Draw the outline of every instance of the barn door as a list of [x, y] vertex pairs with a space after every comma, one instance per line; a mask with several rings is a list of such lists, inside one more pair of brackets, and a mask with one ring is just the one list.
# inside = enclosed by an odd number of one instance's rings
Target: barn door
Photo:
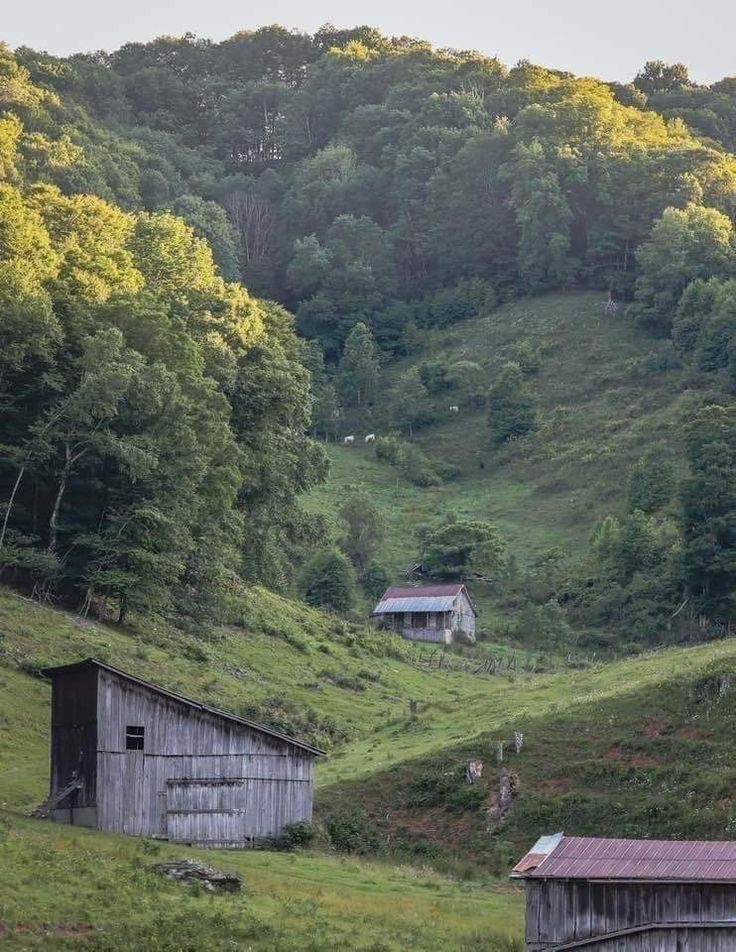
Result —
[[166, 826], [169, 840], [215, 847], [238, 847], [246, 845], [245, 829], [244, 784], [242, 779], [209, 778], [191, 779], [184, 778], [167, 780], [166, 805]]

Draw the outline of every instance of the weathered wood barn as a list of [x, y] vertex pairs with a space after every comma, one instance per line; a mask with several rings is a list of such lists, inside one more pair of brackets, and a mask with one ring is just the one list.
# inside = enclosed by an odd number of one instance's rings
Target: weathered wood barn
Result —
[[50, 796], [46, 808], [54, 819], [104, 830], [218, 847], [244, 847], [279, 836], [286, 823], [312, 819], [313, 763], [324, 752], [269, 728], [178, 695], [93, 659], [45, 670], [52, 681]]
[[475, 626], [476, 612], [465, 586], [461, 583], [440, 585], [407, 587], [391, 587], [387, 589], [371, 614], [372, 620], [381, 626], [401, 633], [405, 639], [448, 644], [455, 640], [469, 642], [475, 642]]
[[512, 877], [523, 879], [526, 891], [526, 952], [560, 952], [573, 949], [593, 952], [732, 952], [736, 949], [736, 841], [706, 842], [580, 838], [558, 834], [541, 838], [513, 870]]

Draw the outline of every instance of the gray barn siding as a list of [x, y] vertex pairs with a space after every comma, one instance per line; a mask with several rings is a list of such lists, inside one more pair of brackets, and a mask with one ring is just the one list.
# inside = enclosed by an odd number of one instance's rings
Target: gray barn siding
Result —
[[452, 642], [452, 633], [450, 629], [428, 628], [416, 628], [407, 626], [402, 629], [403, 636], [406, 640], [421, 641], [430, 643], [449, 644]]
[[[653, 923], [695, 923], [734, 922], [730, 935], [731, 949], [736, 948], [736, 883], [601, 882], [582, 880], [542, 880], [526, 879], [526, 940], [528, 952], [542, 952], [554, 949], [565, 944]], [[583, 947], [602, 951], [615, 948], [631, 950], [660, 948], [655, 944], [649, 945], [639, 936], [630, 936], [616, 945], [589, 944]], [[694, 932], [686, 941], [697, 944], [660, 946], [669, 949], [680, 948], [698, 950], [712, 947], [701, 943], [701, 936], [711, 932]]]
[[469, 601], [464, 592], [461, 592], [456, 601], [452, 616], [451, 626], [453, 630], [459, 630], [470, 635], [475, 635], [475, 614]]
[[[215, 846], [243, 846], [254, 840], [277, 836], [286, 823], [311, 819], [313, 786], [312, 757], [296, 747], [208, 712], [199, 710], [100, 669], [97, 711], [99, 727], [98, 786], [99, 828], [136, 835], [156, 835]], [[145, 727], [144, 751], [125, 750], [126, 727], [130, 724]], [[188, 785], [184, 780], [205, 781]]]
[[736, 947], [736, 927], [727, 924], [706, 926], [672, 926], [657, 927], [627, 934], [619, 934], [613, 937], [592, 940], [583, 944], [559, 947], [556, 952], [564, 952], [565, 948], [572, 952], [732, 952]]

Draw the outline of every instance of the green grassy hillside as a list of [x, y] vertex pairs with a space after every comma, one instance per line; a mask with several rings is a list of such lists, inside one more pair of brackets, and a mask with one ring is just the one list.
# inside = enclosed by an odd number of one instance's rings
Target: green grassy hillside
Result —
[[[427, 869], [396, 868], [322, 854], [212, 853], [114, 837], [23, 818], [47, 793], [50, 685], [37, 674], [43, 665], [94, 655], [162, 684], [230, 710], [250, 712], [334, 747], [391, 723], [403, 723], [409, 697], [420, 698], [423, 712], [436, 711], [438, 739], [446, 733], [451, 704], [473, 705], [490, 696], [499, 679], [453, 671], [426, 671], [413, 664], [414, 649], [391, 636], [348, 624], [258, 590], [236, 601], [241, 623], [222, 630], [216, 640], [204, 643], [175, 630], [142, 628], [137, 634], [100, 624], [81, 624], [73, 615], [37, 605], [5, 589], [0, 594], [0, 940], [7, 949], [187, 950], [340, 950], [469, 949], [518, 950], [522, 910], [520, 892], [502, 880], [458, 884]], [[170, 855], [195, 856], [242, 874], [247, 886], [245, 898], [193, 896], [186, 888], [161, 882], [146, 872], [145, 865]]]
[[[606, 668], [598, 675], [581, 675], [571, 693], [584, 683], [591, 689], [588, 698], [577, 703], [555, 703], [544, 714], [527, 701], [535, 686], [519, 685], [518, 707], [509, 703], [508, 716], [486, 724], [484, 733], [355, 781], [335, 785], [322, 791], [322, 807], [327, 811], [346, 801], [361, 802], [380, 831], [379, 840], [430, 856], [458, 858], [486, 869], [502, 869], [540, 834], [561, 830], [580, 835], [728, 839], [736, 833], [736, 810], [733, 802], [736, 710], [736, 647], [730, 642], [701, 648], [662, 653], [649, 659]], [[495, 743], [506, 741], [504, 766], [512, 772], [517, 792], [508, 815], [499, 821], [488, 814], [496, 802], [501, 766], [496, 763]], [[463, 784], [464, 764], [470, 758], [484, 761], [483, 777], [474, 787]], [[518, 756], [511, 745], [515, 729], [524, 731], [524, 747]]]
[[436, 713], [438, 734], [453, 720], [452, 708], [476, 704], [493, 695], [499, 678], [450, 670], [425, 670], [415, 663], [421, 650], [392, 635], [340, 620], [258, 589], [233, 601], [233, 625], [220, 630], [212, 640], [204, 641], [170, 628], [141, 626], [136, 634], [103, 624], [82, 622], [74, 615], [42, 607], [8, 590], [0, 588], [0, 802], [28, 808], [43, 796], [47, 773], [48, 686], [35, 675], [43, 666], [94, 656], [168, 688], [236, 713], [247, 714], [330, 749], [406, 718], [410, 698], [420, 701], [422, 708]]
[[[345, 623], [258, 590], [238, 602], [242, 624], [229, 626], [208, 644], [169, 629], [128, 632], [110, 626], [82, 624], [67, 614], [38, 606], [6, 590], [0, 597], [0, 916], [7, 948], [181, 949], [401, 949], [516, 950], [521, 930], [521, 896], [504, 878], [514, 856], [540, 832], [553, 828], [602, 831], [617, 821], [633, 833], [695, 832], [730, 836], [734, 702], [729, 676], [736, 682], [736, 648], [731, 640], [663, 651], [585, 670], [540, 674], [473, 675], [459, 671], [423, 671], [412, 663], [413, 649], [390, 636]], [[47, 782], [49, 685], [36, 674], [41, 665], [93, 654], [173, 688], [233, 710], [255, 710], [290, 722], [298, 732], [322, 735], [334, 746], [328, 759], [318, 765], [318, 817], [328, 825], [337, 813], [372, 814], [373, 850], [386, 854], [380, 864], [332, 855], [219, 852], [212, 854], [66, 828], [22, 817], [43, 796]], [[202, 897], [152, 878], [144, 866], [166, 855], [201, 855], [218, 866], [239, 871], [248, 885], [244, 899]], [[508, 763], [520, 779], [520, 795], [505, 823], [488, 831], [488, 811], [497, 777], [492, 751], [496, 739], [508, 739], [515, 728], [525, 731], [525, 749]], [[484, 760], [482, 783], [468, 788], [459, 773], [469, 756]], [[407, 715], [407, 697], [420, 701], [416, 718]], [[449, 877], [430, 872], [432, 866], [453, 871]], [[392, 869], [387, 861], [413, 864]]]
[[[459, 885], [426, 869], [400, 868], [318, 854], [284, 854], [245, 851], [207, 852], [118, 837], [0, 814], [0, 945], [7, 950], [86, 949], [95, 952], [229, 952], [236, 949], [263, 952], [323, 952], [353, 949], [365, 952], [401, 952], [406, 949], [511, 952], [521, 950], [522, 898], [518, 888], [485, 880]], [[146, 868], [169, 857], [191, 857], [240, 874], [246, 886], [240, 895], [217, 896], [164, 881]]]
[[[388, 386], [410, 367], [438, 358], [449, 365], [466, 360], [480, 362], [489, 385], [503, 363], [518, 356], [520, 347], [538, 356], [539, 369], [527, 378], [541, 413], [539, 427], [531, 436], [496, 450], [491, 446], [485, 409], [462, 406], [460, 414], [449, 414], [449, 405], [463, 401], [452, 389], [431, 397], [435, 422], [416, 431], [416, 441], [431, 459], [447, 461], [459, 469], [457, 477], [437, 487], [421, 488], [409, 483], [357, 438], [354, 447], [329, 446], [333, 467], [329, 482], [311, 493], [307, 504], [335, 522], [340, 502], [357, 488], [368, 489], [387, 516], [388, 532], [380, 557], [395, 575], [411, 562], [418, 551], [417, 527], [433, 522], [446, 513], [496, 522], [513, 555], [523, 564], [556, 547], [572, 558], [581, 555], [593, 527], [605, 514], [623, 511], [627, 471], [653, 440], [665, 440], [678, 451], [681, 411], [690, 399], [688, 391], [705, 385], [689, 371], [673, 368], [668, 346], [653, 339], [619, 314], [605, 315], [601, 292], [568, 292], [520, 300], [450, 329], [423, 331], [421, 351], [388, 370]], [[477, 585], [474, 592], [483, 612], [481, 625], [495, 614], [492, 593]]]

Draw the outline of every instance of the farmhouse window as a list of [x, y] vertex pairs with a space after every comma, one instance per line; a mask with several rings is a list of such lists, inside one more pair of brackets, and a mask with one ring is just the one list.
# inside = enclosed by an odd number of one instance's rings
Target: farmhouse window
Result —
[[412, 626], [415, 628], [427, 628], [427, 612], [414, 612], [412, 620]]
[[144, 750], [144, 744], [145, 730], [143, 726], [136, 726], [128, 725], [126, 728], [126, 750]]

